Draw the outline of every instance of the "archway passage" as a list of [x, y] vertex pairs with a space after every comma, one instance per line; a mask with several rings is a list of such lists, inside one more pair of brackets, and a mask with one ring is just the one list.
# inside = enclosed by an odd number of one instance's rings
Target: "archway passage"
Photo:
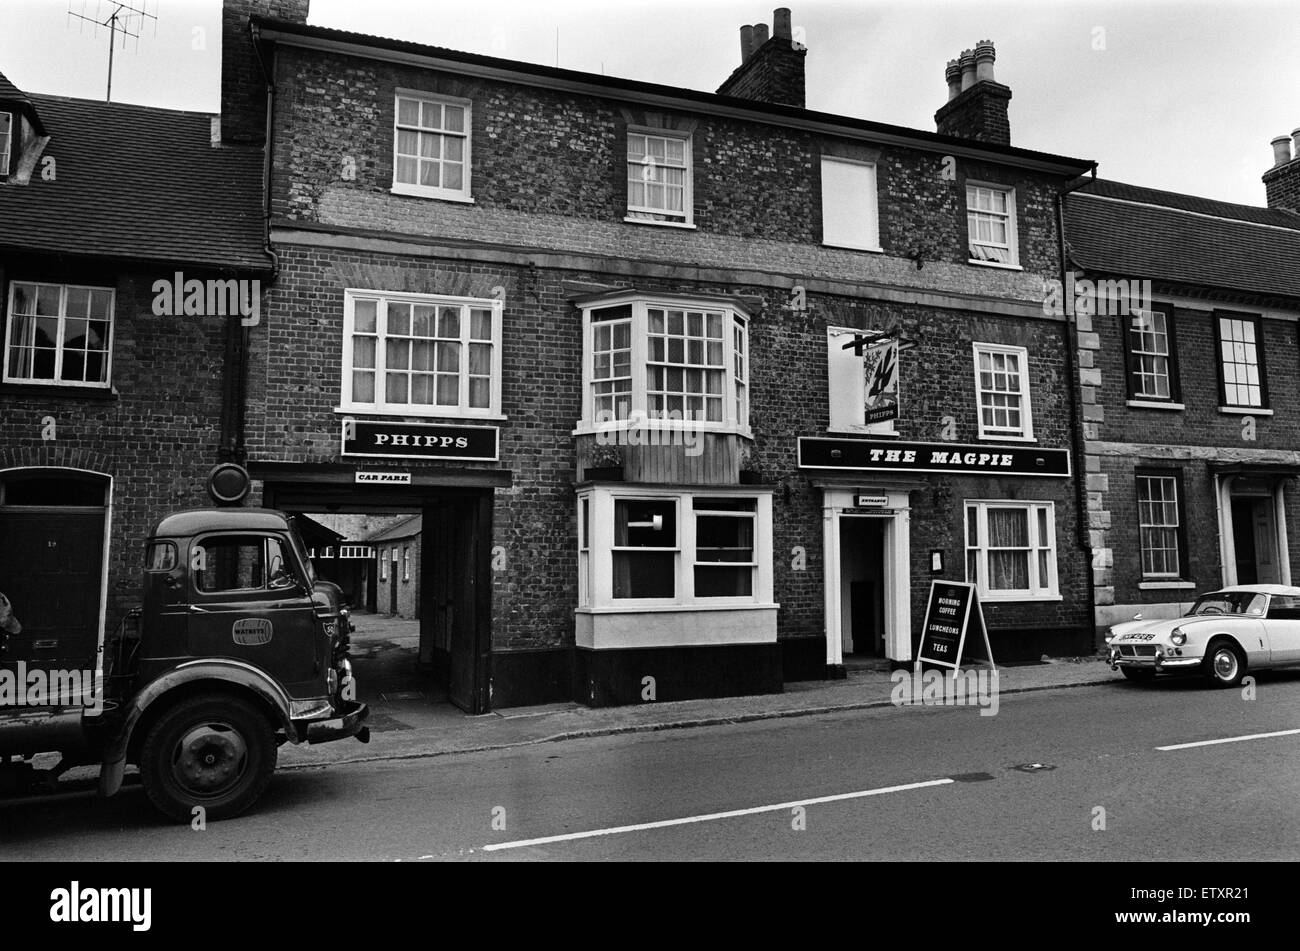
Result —
[[0, 471], [0, 591], [7, 596], [23, 631], [9, 639], [2, 662], [11, 667], [22, 661], [31, 669], [93, 670], [101, 638], [104, 604], [104, 554], [110, 483], [108, 476], [63, 469], [31, 468]]
[[[356, 607], [392, 618], [409, 618], [418, 621], [418, 647], [411, 660], [428, 679], [431, 697], [444, 698], [463, 711], [477, 715], [490, 709], [491, 568], [492, 489], [436, 486], [389, 487], [265, 479], [262, 498], [265, 506], [320, 519], [332, 515], [419, 516], [414, 522], [398, 519], [392, 529], [371, 537], [340, 540], [339, 546], [363, 545], [370, 560], [363, 584], [352, 585], [352, 602]], [[324, 573], [348, 590], [347, 579]]]

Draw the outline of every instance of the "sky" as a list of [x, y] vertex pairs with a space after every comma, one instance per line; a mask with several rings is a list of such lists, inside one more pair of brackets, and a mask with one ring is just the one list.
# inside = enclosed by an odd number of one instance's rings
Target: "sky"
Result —
[[[807, 105], [811, 109], [932, 131], [934, 111], [946, 101], [945, 62], [985, 38], [997, 44], [996, 79], [1011, 87], [1010, 121], [1013, 145], [1099, 162], [1102, 177], [1245, 204], [1263, 205], [1262, 173], [1272, 164], [1271, 140], [1300, 126], [1300, 58], [1290, 43], [1300, 42], [1300, 4], [1292, 0], [1124, 0], [788, 0], [794, 28], [806, 38]], [[456, 0], [312, 0], [309, 23], [549, 65], [631, 78], [713, 92], [739, 63], [739, 26], [767, 22], [778, 3], [749, 0]], [[220, 0], [129, 0], [152, 14], [115, 53], [113, 100], [215, 113], [219, 106]], [[24, 91], [103, 99], [107, 77], [108, 33], [68, 14], [102, 19], [117, 5], [106, 0], [0, 0], [0, 71]]]

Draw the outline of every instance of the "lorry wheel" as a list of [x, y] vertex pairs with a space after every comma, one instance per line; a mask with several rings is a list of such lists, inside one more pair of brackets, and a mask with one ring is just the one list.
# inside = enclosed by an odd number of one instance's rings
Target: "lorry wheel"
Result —
[[204, 694], [187, 699], [164, 713], [149, 731], [141, 752], [140, 769], [143, 786], [157, 809], [177, 821], [188, 822], [196, 817], [195, 809], [201, 807], [205, 821], [235, 817], [253, 805], [268, 784], [276, 765], [277, 753], [274, 731], [266, 716], [248, 701], [223, 694]]

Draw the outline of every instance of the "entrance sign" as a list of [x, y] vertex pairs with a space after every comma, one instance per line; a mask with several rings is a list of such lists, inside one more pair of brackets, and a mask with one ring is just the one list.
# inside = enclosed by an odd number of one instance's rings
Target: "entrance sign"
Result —
[[889, 506], [889, 500], [887, 496], [880, 496], [858, 495], [855, 498], [855, 507], [862, 508], [884, 508]]
[[497, 427], [373, 421], [350, 419], [342, 420], [342, 438], [341, 451], [343, 455], [394, 458], [415, 458], [433, 460], [498, 461], [499, 431]]
[[987, 629], [974, 583], [936, 580], [932, 581], [916, 664], [926, 663], [949, 668], [959, 673], [961, 658], [972, 617], [978, 622], [989, 664], [995, 669]]
[[890, 472], [899, 473], [948, 473], [1053, 477], [1068, 477], [1070, 473], [1069, 451], [1064, 449], [1030, 448], [995, 445], [967, 445], [951, 443], [927, 443], [819, 437], [798, 437], [798, 463], [800, 468]]

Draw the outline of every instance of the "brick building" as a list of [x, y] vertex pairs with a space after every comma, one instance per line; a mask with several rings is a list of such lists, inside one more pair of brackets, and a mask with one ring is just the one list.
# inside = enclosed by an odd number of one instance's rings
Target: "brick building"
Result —
[[366, 536], [366, 547], [374, 551], [373, 567], [378, 584], [375, 606], [377, 612], [414, 620], [420, 617], [421, 559], [421, 541], [422, 519], [419, 514], [395, 521], [392, 525]]
[[[144, 538], [152, 524], [170, 510], [207, 503], [205, 479], [216, 462], [238, 459], [239, 361], [244, 309], [225, 291], [249, 281], [243, 304], [257, 305], [250, 283], [270, 275], [260, 200], [263, 161], [260, 150], [214, 141], [213, 116], [128, 105], [24, 93], [0, 74], [0, 305], [3, 309], [0, 420], [0, 583], [24, 626], [23, 636], [13, 640], [6, 661], [80, 669], [92, 666], [98, 645], [137, 600]], [[204, 290], [191, 300], [192, 281], [222, 292], [220, 302]]]
[[1300, 162], [1292, 158], [1289, 138], [1274, 141], [1275, 165], [1265, 174], [1268, 208], [1245, 206], [1099, 180], [1071, 193], [1065, 202], [1065, 229], [1075, 284], [1064, 287], [1060, 302], [1076, 304], [1089, 532], [1095, 558], [1093, 567], [1096, 633], [1139, 612], [1145, 617], [1174, 617], [1184, 612], [1196, 594], [1234, 583], [1292, 583], [1291, 561], [1300, 551], [1295, 477], [1300, 473], [1300, 351], [1297, 347], [1300, 283], [1294, 264], [1300, 257]]
[[1074, 356], [1067, 317], [1044, 313], [1043, 281], [1062, 276], [1058, 196], [1093, 163], [1011, 147], [1006, 88], [993, 79], [993, 44], [983, 42], [947, 67], [948, 94], [931, 133], [807, 110], [802, 93], [806, 49], [793, 41], [788, 10], [741, 32], [742, 63], [715, 94], [556, 69], [306, 25], [306, 3], [279, 2], [275, 19], [248, 1], [225, 4], [223, 123], [255, 139], [267, 116], [261, 66], [270, 78], [270, 238], [280, 267], [249, 349], [248, 458], [257, 500], [305, 512], [406, 512], [423, 516], [422, 647], [456, 702], [470, 710], [573, 698], [595, 704], [780, 690], [783, 680], [835, 675], [854, 653], [908, 664], [931, 577], [977, 581], [1000, 660], [1081, 651], [1091, 647], [1087, 538], [1072, 465]]

